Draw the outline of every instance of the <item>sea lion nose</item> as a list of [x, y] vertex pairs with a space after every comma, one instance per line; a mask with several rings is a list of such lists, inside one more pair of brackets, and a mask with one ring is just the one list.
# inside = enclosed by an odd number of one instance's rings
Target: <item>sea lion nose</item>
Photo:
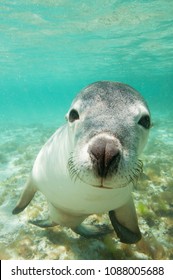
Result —
[[89, 146], [89, 147], [88, 151], [93, 164], [93, 166], [97, 174], [101, 177], [106, 177], [108, 172], [110, 169], [114, 172], [118, 171], [117, 170], [120, 159], [120, 151], [117, 144], [114, 140], [105, 138], [101, 138], [96, 140]]

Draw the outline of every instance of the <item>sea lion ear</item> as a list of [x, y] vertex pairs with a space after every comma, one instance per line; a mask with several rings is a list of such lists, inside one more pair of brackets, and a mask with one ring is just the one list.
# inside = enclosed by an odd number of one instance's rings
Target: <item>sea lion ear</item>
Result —
[[138, 224], [136, 212], [134, 204], [132, 197], [130, 197], [130, 198], [126, 204], [119, 208], [115, 210], [111, 210], [109, 213], [109, 216], [113, 227], [117, 235], [122, 243], [132, 244], [137, 242], [142, 238], [141, 233], [139, 229]]
[[30, 177], [26, 184], [23, 192], [22, 193], [20, 198], [15, 208], [13, 209], [12, 214], [17, 214], [23, 211], [27, 206], [30, 202], [34, 196], [36, 192], [36, 189], [33, 183], [32, 182], [31, 178]]

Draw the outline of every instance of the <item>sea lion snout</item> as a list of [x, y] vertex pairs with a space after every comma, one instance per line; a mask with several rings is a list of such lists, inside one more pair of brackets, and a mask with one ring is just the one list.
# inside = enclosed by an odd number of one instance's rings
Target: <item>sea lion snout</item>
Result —
[[120, 151], [118, 144], [115, 140], [111, 139], [103, 138], [98, 138], [100, 139], [95, 139], [93, 143], [89, 145], [88, 152], [90, 156], [93, 166], [95, 173], [99, 176], [103, 178], [105, 178], [109, 172], [114, 171], [112, 172], [116, 173], [120, 159], [121, 156]]

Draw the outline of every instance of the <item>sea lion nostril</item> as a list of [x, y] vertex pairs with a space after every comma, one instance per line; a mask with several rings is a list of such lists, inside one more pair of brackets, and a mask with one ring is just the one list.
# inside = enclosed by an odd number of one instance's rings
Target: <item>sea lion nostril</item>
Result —
[[105, 154], [105, 176], [107, 175], [108, 171], [112, 171], [112, 172], [116, 173], [116, 170], [117, 171], [120, 159], [120, 152], [119, 148], [114, 144], [116, 143], [109, 143], [106, 145]]
[[106, 144], [105, 155], [105, 166], [110, 166], [112, 164], [117, 165], [119, 163], [120, 157], [120, 151], [118, 147], [117, 147], [115, 143], [111, 142], [109, 142]]
[[107, 139], [101, 138], [102, 139], [98, 139], [89, 147], [88, 151], [93, 164], [94, 169], [97, 174], [102, 177], [106, 177], [109, 170], [112, 168], [112, 170], [116, 171], [117, 170], [120, 159], [120, 151], [115, 141], [111, 139]]

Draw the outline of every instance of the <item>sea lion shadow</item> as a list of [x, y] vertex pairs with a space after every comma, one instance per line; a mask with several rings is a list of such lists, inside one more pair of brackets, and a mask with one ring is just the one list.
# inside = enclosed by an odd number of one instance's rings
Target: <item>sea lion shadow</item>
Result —
[[[57, 225], [57, 226], [50, 228], [44, 229], [44, 234], [43, 232], [44, 237], [45, 237], [52, 243], [56, 245], [66, 246], [67, 244], [69, 245], [77, 242], [82, 237], [77, 235], [78, 234], [73, 233], [71, 229], [62, 228], [61, 226]], [[73, 236], [74, 235], [76, 236]]]
[[100, 259], [102, 259], [104, 255], [106, 259], [110, 259], [112, 258], [112, 254], [104, 244], [104, 240], [105, 236], [101, 236], [97, 238], [86, 238], [75, 233], [70, 229], [66, 228], [62, 228], [61, 226], [56, 226], [53, 228], [45, 229], [43, 235], [43, 236], [47, 238], [47, 240], [57, 247], [57, 252], [59, 247], [63, 246], [66, 248], [67, 254], [72, 256], [73, 259], [73, 256], [76, 260], [87, 259], [91, 259], [91, 255], [93, 260], [94, 259], [98, 259], [98, 253], [99, 251]]
[[[45, 229], [44, 230], [44, 236], [48, 238], [46, 239], [49, 239], [49, 241], [55, 244], [59, 244], [60, 242], [60, 241], [65, 243], [67, 239], [68, 241], [66, 242], [75, 242], [81, 240], [79, 241], [83, 241], [93, 239], [100, 239], [104, 238], [105, 235], [101, 235], [96, 237], [88, 237], [88, 238], [76, 233], [69, 228], [64, 227], [64, 228], [58, 225], [51, 228]], [[114, 232], [110, 230], [110, 232], [108, 233], [110, 233]], [[62, 243], [60, 244], [63, 245]]]

